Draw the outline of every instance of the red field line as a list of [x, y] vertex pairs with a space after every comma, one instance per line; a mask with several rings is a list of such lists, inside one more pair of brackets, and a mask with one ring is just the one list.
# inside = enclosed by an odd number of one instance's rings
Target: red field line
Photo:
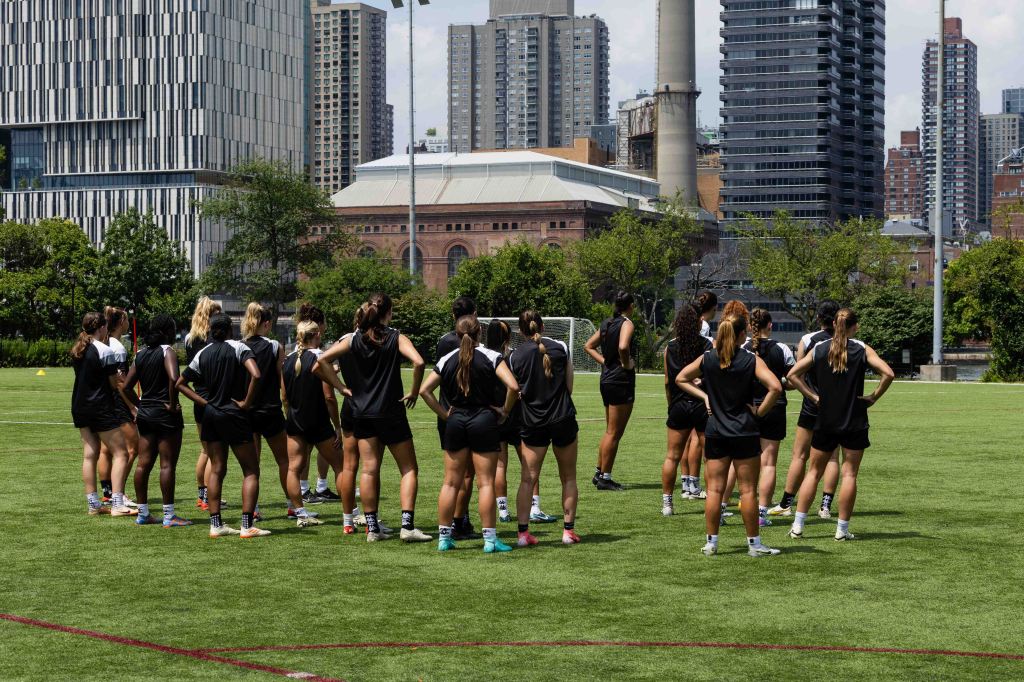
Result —
[[780, 651], [832, 652], [868, 654], [892, 654], [979, 658], [1024, 661], [1024, 654], [960, 651], [953, 650], [842, 646], [836, 645], [813, 645], [721, 642], [620, 641], [567, 640], [563, 641], [504, 641], [434, 642], [381, 642], [278, 645], [201, 649], [196, 651], [208, 653], [250, 653], [280, 651], [297, 651], [327, 649], [353, 649], [444, 648], [525, 647], [609, 647], [719, 649]]
[[155, 651], [166, 654], [181, 656], [202, 661], [227, 665], [293, 679], [298, 679], [316, 682], [345, 682], [338, 678], [323, 677], [307, 673], [218, 656], [209, 651], [184, 649], [105, 633], [77, 628], [0, 612], [0, 620], [16, 623], [23, 625], [91, 638], [116, 644]]

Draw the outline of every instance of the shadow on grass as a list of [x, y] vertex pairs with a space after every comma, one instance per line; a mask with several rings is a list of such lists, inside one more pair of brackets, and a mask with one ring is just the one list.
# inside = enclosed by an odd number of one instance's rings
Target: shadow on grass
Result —
[[892, 533], [880, 532], [863, 532], [857, 534], [855, 542], [878, 540], [911, 539], [934, 540], [941, 540], [942, 538], [922, 534], [916, 531], [905, 531]]
[[893, 510], [870, 510], [866, 511], [854, 511], [854, 518], [859, 517], [878, 517], [899, 516], [903, 516], [905, 512]]

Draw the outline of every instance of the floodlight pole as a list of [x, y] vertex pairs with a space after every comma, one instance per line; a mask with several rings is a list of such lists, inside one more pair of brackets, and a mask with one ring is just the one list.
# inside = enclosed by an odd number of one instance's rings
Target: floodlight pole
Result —
[[941, 365], [943, 361], [943, 270], [944, 252], [943, 235], [944, 219], [943, 200], [944, 162], [943, 137], [944, 133], [945, 43], [945, 0], [939, 0], [939, 31], [937, 49], [936, 126], [936, 153], [935, 192], [932, 218], [934, 234], [933, 329], [933, 344], [932, 361], [934, 365]]
[[409, 230], [410, 240], [409, 253], [411, 278], [415, 279], [416, 273], [416, 205], [415, 182], [415, 148], [414, 95], [414, 51], [413, 28], [413, 13], [416, 0], [407, 0], [409, 12], [409, 126], [410, 130], [409, 147], [409, 183], [410, 187], [409, 210]]

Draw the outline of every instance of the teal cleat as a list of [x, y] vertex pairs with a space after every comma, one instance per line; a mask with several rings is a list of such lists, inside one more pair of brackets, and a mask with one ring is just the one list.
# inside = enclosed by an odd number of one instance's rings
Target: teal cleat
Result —
[[438, 542], [438, 551], [448, 551], [454, 549], [456, 545], [454, 540], [450, 538], [440, 538]]
[[486, 540], [484, 544], [484, 553], [507, 552], [512, 551], [512, 547], [504, 543], [500, 539], [496, 539], [493, 541]]

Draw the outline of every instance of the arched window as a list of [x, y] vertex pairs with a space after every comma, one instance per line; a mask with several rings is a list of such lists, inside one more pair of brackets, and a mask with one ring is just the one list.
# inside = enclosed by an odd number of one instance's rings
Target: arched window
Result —
[[[423, 272], [423, 255], [421, 250], [417, 245], [416, 249], [415, 262], [415, 268], [417, 273], [422, 274]], [[410, 250], [408, 246], [403, 250], [402, 257], [402, 265], [404, 270], [408, 271], [410, 266]]]
[[551, 242], [545, 245], [548, 249], [557, 250], [561, 250], [562, 247], [557, 243]]
[[363, 247], [358, 251], [358, 256], [362, 258], [371, 258], [375, 256], [376, 252], [374, 248], [368, 245]]
[[467, 249], [460, 245], [455, 245], [449, 250], [447, 259], [448, 265], [448, 278], [450, 279], [455, 276], [461, 263], [469, 258], [469, 253]]

